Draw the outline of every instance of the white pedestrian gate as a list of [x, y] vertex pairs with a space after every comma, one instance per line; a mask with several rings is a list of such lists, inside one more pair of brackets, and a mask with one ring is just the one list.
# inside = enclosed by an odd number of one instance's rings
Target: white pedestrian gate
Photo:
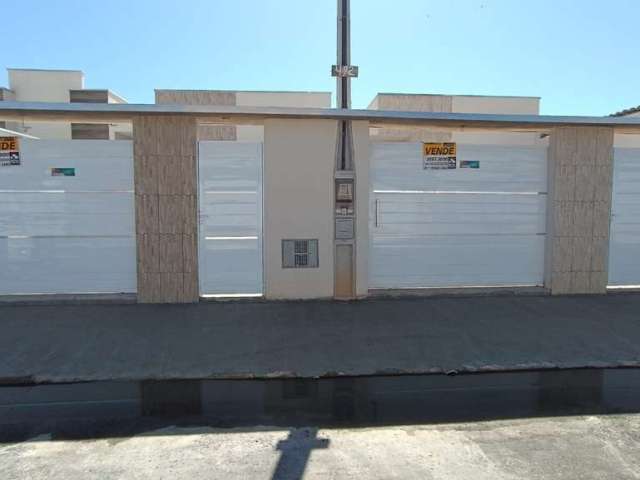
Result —
[[20, 144], [21, 165], [0, 166], [0, 294], [55, 294], [136, 292], [136, 270], [132, 141], [77, 140], [22, 140]]
[[614, 148], [614, 172], [610, 237], [609, 268], [609, 286], [640, 286], [640, 148]]
[[489, 145], [458, 144], [456, 168], [443, 170], [424, 169], [421, 143], [380, 143], [372, 145], [370, 225], [371, 238], [370, 255], [370, 288], [399, 288], [543, 285], [544, 251], [546, 228], [547, 146]]
[[260, 295], [263, 290], [262, 231], [262, 144], [225, 141], [200, 141], [199, 147], [199, 265], [200, 291], [202, 295]]

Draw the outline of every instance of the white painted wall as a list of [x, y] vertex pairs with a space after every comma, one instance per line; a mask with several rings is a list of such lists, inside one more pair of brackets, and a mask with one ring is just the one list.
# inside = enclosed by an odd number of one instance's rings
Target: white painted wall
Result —
[[[16, 101], [33, 102], [56, 102], [69, 103], [69, 89], [84, 89], [84, 74], [80, 71], [48, 70], [8, 69], [9, 87], [15, 92]], [[71, 132], [70, 123], [64, 122], [25, 122], [26, 133], [44, 139], [71, 139]]]

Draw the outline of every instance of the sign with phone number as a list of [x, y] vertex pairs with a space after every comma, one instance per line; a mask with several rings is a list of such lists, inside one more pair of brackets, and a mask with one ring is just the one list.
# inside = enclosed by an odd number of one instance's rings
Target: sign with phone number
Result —
[[19, 138], [14, 136], [10, 137], [0, 137], [0, 166], [11, 166], [20, 165]]
[[448, 170], [457, 168], [457, 145], [453, 142], [447, 142], [443, 143], [423, 143], [423, 169], [428, 170]]

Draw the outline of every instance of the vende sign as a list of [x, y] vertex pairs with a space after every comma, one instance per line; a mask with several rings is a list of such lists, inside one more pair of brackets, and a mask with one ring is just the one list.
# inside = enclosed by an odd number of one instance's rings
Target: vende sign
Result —
[[423, 143], [423, 156], [457, 156], [457, 148], [456, 143]]
[[18, 141], [17, 137], [0, 137], [0, 151], [18, 151]]
[[20, 165], [19, 141], [19, 137], [0, 137], [0, 166], [9, 166]]
[[423, 169], [428, 170], [455, 170], [457, 166], [457, 144], [453, 142], [435, 143], [431, 142], [423, 144]]

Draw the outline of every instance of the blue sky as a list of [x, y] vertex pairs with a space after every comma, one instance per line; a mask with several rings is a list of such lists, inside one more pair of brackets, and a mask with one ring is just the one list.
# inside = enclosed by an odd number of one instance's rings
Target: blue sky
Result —
[[[640, 104], [640, 36], [637, 31], [640, 0], [352, 0], [352, 63], [360, 66], [360, 78], [353, 82], [353, 107], [366, 107], [377, 92], [389, 92], [542, 96], [542, 114], [601, 115]], [[335, 84], [330, 75], [330, 65], [335, 62], [336, 0], [153, 0], [69, 1], [23, 0], [3, 5], [3, 17], [11, 19], [10, 30], [5, 29], [0, 67], [84, 69], [87, 88], [111, 88], [132, 103], [153, 103], [153, 88], [277, 90], [335, 90]], [[7, 83], [5, 74], [0, 72], [0, 85]]]

